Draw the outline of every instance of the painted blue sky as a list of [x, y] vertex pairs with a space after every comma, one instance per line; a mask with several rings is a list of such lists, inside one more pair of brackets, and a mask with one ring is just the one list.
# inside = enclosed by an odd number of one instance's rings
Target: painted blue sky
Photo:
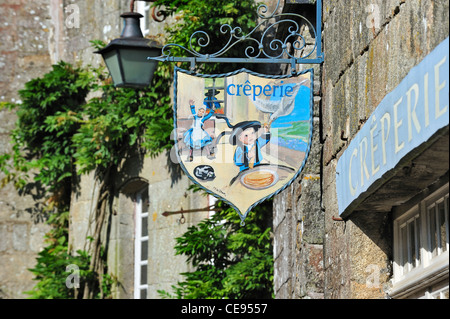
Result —
[[[311, 108], [310, 104], [311, 102], [311, 89], [308, 87], [302, 85], [299, 90], [295, 100], [295, 105], [294, 109], [291, 114], [281, 117], [277, 119], [272, 123], [271, 127], [275, 128], [280, 127], [286, 127], [292, 122], [310, 120], [310, 116]], [[270, 99], [275, 101], [282, 99], [279, 97], [273, 97]]]

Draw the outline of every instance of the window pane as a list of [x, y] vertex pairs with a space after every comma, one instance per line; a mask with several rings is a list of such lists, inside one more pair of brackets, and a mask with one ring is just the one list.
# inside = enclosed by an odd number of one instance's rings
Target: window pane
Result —
[[140, 299], [147, 299], [147, 289], [141, 289], [140, 292]]
[[449, 245], [449, 221], [449, 209], [450, 211], [449, 202], [449, 197], [447, 197], [446, 200], [446, 236], [447, 234], [446, 241], [447, 245]]
[[446, 228], [445, 211], [445, 207], [444, 202], [442, 202], [437, 205], [439, 221], [439, 231], [440, 229], [439, 236], [439, 248], [440, 246], [442, 252], [446, 251]]
[[419, 217], [415, 219], [416, 227], [416, 252], [417, 260], [418, 262], [416, 266], [419, 266], [421, 263], [422, 258], [420, 250], [421, 248], [421, 236], [420, 232], [421, 228], [421, 218]]
[[147, 284], [147, 265], [142, 265], [141, 268], [141, 275], [140, 282], [141, 280], [140, 284], [142, 285]]
[[407, 246], [408, 248], [407, 241], [407, 234], [406, 229], [407, 229], [406, 225], [400, 229], [401, 235], [401, 265], [403, 268], [403, 273], [406, 273], [408, 270], [406, 266], [407, 265], [408, 257], [408, 253]]
[[437, 238], [438, 234], [436, 228], [436, 220], [435, 207], [433, 207], [428, 210], [428, 216], [429, 224], [428, 228], [430, 237], [430, 250], [432, 254], [433, 257], [437, 255]]
[[141, 237], [145, 237], [148, 236], [148, 217], [142, 217], [142, 222]]
[[408, 224], [408, 228], [409, 232], [408, 236], [409, 238], [409, 257], [410, 255], [409, 263], [410, 261], [412, 267], [416, 267], [416, 251], [415, 232], [415, 225], [414, 221]]
[[146, 240], [147, 241], [142, 241], [141, 244], [141, 261], [144, 261], [148, 259], [148, 241]]

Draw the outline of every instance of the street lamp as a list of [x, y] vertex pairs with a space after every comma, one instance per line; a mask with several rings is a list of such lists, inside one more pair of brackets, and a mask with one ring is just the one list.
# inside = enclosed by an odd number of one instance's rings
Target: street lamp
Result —
[[[146, 59], [149, 57], [156, 57], [160, 55], [162, 46], [156, 42], [149, 39], [144, 38], [140, 28], [140, 19], [144, 16], [134, 11], [134, 1], [131, 1], [131, 11], [120, 15], [124, 20], [124, 27], [120, 38], [112, 40], [107, 46], [95, 53], [101, 54], [110, 73], [114, 84], [117, 87], [142, 88], [148, 87], [152, 80], [158, 61]], [[149, 1], [143, 0], [147, 2], [155, 2]]]

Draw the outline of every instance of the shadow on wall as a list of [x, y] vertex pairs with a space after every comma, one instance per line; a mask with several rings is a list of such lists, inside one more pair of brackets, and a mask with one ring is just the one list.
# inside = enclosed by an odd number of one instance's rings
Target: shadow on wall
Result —
[[166, 166], [170, 176], [171, 182], [171, 187], [173, 187], [179, 180], [180, 182], [183, 172], [181, 167], [178, 163], [174, 163], [171, 157], [169, 150], [165, 155], [166, 157]]
[[386, 256], [388, 259], [392, 259], [393, 226], [392, 225], [392, 216], [391, 212], [378, 212], [358, 211], [360, 212], [355, 212], [350, 215], [350, 219], [360, 231], [366, 235]]
[[[15, 206], [9, 203], [6, 204], [14, 215], [19, 218], [26, 214], [28, 215], [30, 219], [35, 225], [38, 224], [44, 223], [48, 220], [50, 213], [49, 211], [45, 209], [48, 205], [48, 198], [45, 197], [46, 191], [42, 185], [37, 182], [33, 182], [25, 185], [22, 189], [18, 190], [18, 194], [22, 197], [31, 197], [32, 201], [24, 201], [30, 206], [28, 207], [19, 209]], [[59, 196], [56, 193], [55, 196]]]

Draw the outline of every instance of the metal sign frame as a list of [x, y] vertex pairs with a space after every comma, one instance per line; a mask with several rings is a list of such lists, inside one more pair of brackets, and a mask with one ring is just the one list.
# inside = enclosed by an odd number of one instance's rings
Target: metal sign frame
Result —
[[[287, 188], [301, 173], [307, 161], [312, 143], [313, 125], [313, 75], [315, 71], [311, 68], [294, 74], [278, 75], [269, 75], [257, 73], [244, 68], [224, 74], [194, 74], [188, 70], [175, 67], [174, 84], [174, 133], [175, 145], [171, 158], [179, 164], [188, 178], [205, 191], [230, 205], [240, 216], [242, 226], [251, 209]], [[206, 80], [224, 79], [228, 85], [221, 90], [223, 94], [242, 88], [241, 93], [232, 94], [225, 99], [229, 102], [240, 102], [227, 106], [216, 105], [220, 99], [213, 100], [208, 97], [202, 101], [203, 93], [209, 90], [209, 86], [204, 86]], [[255, 141], [249, 144], [256, 147], [258, 155], [253, 165], [245, 162], [244, 145], [249, 145], [238, 136], [255, 125]], [[245, 177], [260, 172], [269, 173], [273, 179], [269, 184], [254, 186], [246, 184]], [[241, 112], [215, 113], [219, 109], [227, 109], [237, 104], [241, 109], [247, 110], [247, 115]], [[195, 138], [206, 145], [197, 146], [196, 152], [192, 143], [194, 132], [194, 121], [196, 129], [203, 133]], [[200, 108], [212, 110], [214, 103], [218, 108], [204, 116], [197, 113]], [[301, 139], [300, 135], [305, 139], [288, 145], [279, 144], [287, 138], [289, 144], [296, 139]], [[284, 87], [285, 97], [281, 98], [281, 87]], [[197, 169], [204, 171], [200, 176], [196, 174]], [[237, 159], [239, 147], [243, 155]], [[269, 84], [273, 85], [273, 91], [267, 89]], [[268, 96], [268, 91], [273, 92], [273, 97]], [[255, 94], [258, 86], [260, 95]], [[188, 117], [190, 108], [193, 116]], [[232, 77], [235, 81], [227, 83]], [[247, 196], [241, 197], [245, 190]], [[291, 133], [286, 133], [283, 128], [287, 129]], [[189, 159], [183, 160], [187, 154]], [[271, 146], [268, 151], [266, 144]], [[264, 94], [264, 99], [258, 98]], [[254, 94], [250, 93], [252, 87]]]

